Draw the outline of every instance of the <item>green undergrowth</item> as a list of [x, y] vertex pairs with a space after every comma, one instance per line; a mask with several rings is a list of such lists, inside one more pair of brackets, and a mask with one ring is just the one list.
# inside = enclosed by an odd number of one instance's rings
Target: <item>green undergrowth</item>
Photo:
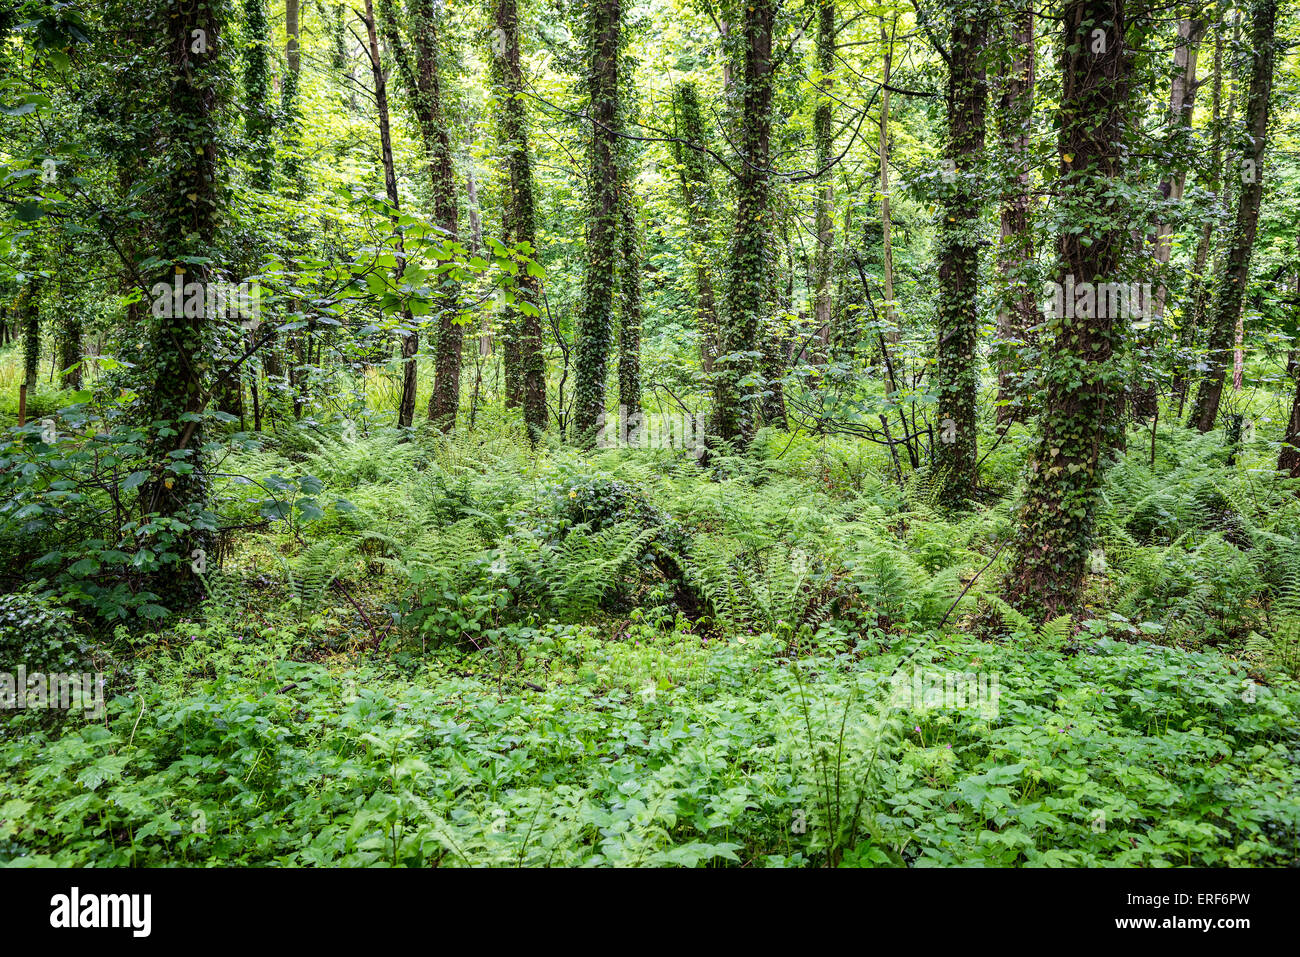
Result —
[[[106, 671], [109, 704], [99, 719], [33, 711], [0, 716], [0, 861], [12, 866], [230, 864], [425, 866], [542, 865], [920, 866], [943, 865], [1295, 865], [1300, 863], [1300, 748], [1296, 645], [1300, 638], [1300, 498], [1245, 449], [1228, 465], [1220, 438], [1161, 429], [1155, 463], [1135, 448], [1109, 472], [1082, 614], [1043, 623], [1022, 618], [998, 597], [1015, 502], [1003, 495], [956, 516], [938, 509], [922, 472], [896, 483], [880, 448], [837, 440], [764, 436], [749, 459], [714, 458], [706, 468], [673, 452], [578, 453], [557, 446], [532, 450], [511, 423], [485, 420], [476, 434], [454, 437], [312, 422], [225, 457], [215, 495], [226, 532], [201, 581], [202, 603], [161, 630], [80, 619], [89, 661]], [[927, 681], [971, 678], [997, 690], [992, 704], [898, 696], [917, 674]], [[34, 594], [13, 615], [67, 629], [72, 609], [46, 610]], [[1016, 431], [994, 451], [997, 476], [1023, 451]], [[32, 636], [16, 629], [5, 652]]]

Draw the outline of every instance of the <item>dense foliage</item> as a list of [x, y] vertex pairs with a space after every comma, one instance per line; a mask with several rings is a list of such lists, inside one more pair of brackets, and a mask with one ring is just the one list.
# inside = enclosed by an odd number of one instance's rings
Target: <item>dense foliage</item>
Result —
[[[0, 13], [0, 865], [1300, 866], [1300, 183], [1295, 12], [1274, 0], [1200, 0], [1158, 8], [1136, 0], [858, 2], [854, 0], [364, 0], [20, 0]], [[104, 700], [44, 703], [21, 680], [84, 674]]]

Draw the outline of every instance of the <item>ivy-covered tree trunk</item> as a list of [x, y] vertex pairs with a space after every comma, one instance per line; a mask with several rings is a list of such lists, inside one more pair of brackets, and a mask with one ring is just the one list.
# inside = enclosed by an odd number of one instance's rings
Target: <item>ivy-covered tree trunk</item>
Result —
[[822, 355], [831, 337], [831, 298], [830, 285], [834, 236], [834, 195], [833, 176], [830, 167], [834, 140], [832, 99], [829, 94], [834, 82], [835, 30], [835, 0], [819, 0], [816, 45], [816, 59], [820, 92], [814, 117], [814, 130], [817, 169], [821, 174], [815, 209], [816, 247], [814, 266], [814, 322], [823, 346]]
[[[1012, 601], [1028, 613], [1058, 614], [1074, 607], [1083, 578], [1104, 464], [1116, 447], [1121, 425], [1115, 411], [1123, 386], [1118, 356], [1125, 331], [1111, 316], [1072, 316], [1064, 309], [1052, 311], [1047, 330], [1054, 340], [1044, 359], [1045, 403], [1038, 420], [1038, 438], [1030, 460], [1025, 499], [1017, 524], [1014, 559], [1008, 583]], [[1127, 44], [1124, 0], [1066, 0], [1061, 40], [1060, 163], [1055, 189], [1060, 205], [1059, 282], [1115, 282], [1131, 242], [1127, 205], [1116, 197], [1116, 185], [1123, 175], [1124, 137], [1129, 124], [1132, 53]]]
[[763, 351], [760, 338], [768, 282], [767, 239], [773, 225], [769, 217], [770, 139], [772, 115], [772, 33], [775, 17], [775, 0], [754, 0], [744, 8], [743, 31], [745, 42], [742, 112], [739, 139], [738, 201], [734, 234], [729, 255], [726, 302], [720, 330], [720, 353], [715, 365], [715, 433], [720, 439], [744, 446], [752, 439], [759, 410], [743, 394], [754, 387], [742, 383], [755, 369], [754, 355]]
[[246, 102], [244, 118], [249, 160], [253, 169], [252, 184], [255, 188], [264, 190], [270, 187], [275, 156], [272, 145], [273, 119], [271, 106], [270, 33], [267, 12], [267, 0], [244, 0], [244, 23], [248, 46], [244, 56], [244, 83]]
[[[878, 154], [881, 207], [883, 277], [884, 300], [882, 304], [883, 316], [887, 327], [884, 338], [891, 343], [896, 342], [902, 337], [896, 321], [894, 294], [893, 229], [890, 190], [890, 145], [889, 134], [890, 112], [890, 89], [886, 86], [881, 92]], [[889, 84], [892, 76], [894, 32], [897, 26], [896, 16], [888, 33], [882, 14], [880, 28], [880, 38], [884, 53], [882, 84]], [[840, 345], [851, 354], [856, 345], [853, 315], [841, 302], [840, 310], [841, 320]], [[847, 237], [848, 223], [846, 219], [845, 232]]]
[[[364, 17], [373, 84], [378, 116], [381, 146], [381, 159], [385, 177], [386, 194], [393, 209], [394, 227], [400, 206], [391, 142], [390, 117], [385, 74], [380, 56], [376, 18], [373, 0], [365, 0]], [[398, 427], [409, 427], [413, 424], [417, 384], [418, 332], [408, 306], [404, 310], [401, 346], [403, 377], [398, 412]], [[400, 283], [405, 258], [401, 237], [395, 230], [395, 247], [398, 253], [397, 264], [394, 268], [394, 281]]]
[[997, 420], [1000, 424], [1026, 418], [1028, 400], [1024, 383], [1025, 363], [1019, 353], [1030, 341], [1039, 318], [1033, 283], [1034, 244], [1030, 221], [1029, 141], [1032, 124], [1036, 68], [1035, 14], [1031, 0], [1016, 0], [1013, 17], [1005, 26], [1010, 64], [999, 75], [999, 100], [996, 115], [1002, 154], [1009, 166], [1005, 173], [1001, 199], [999, 259], [1004, 288], [998, 315], [998, 336], [1002, 343], [998, 363], [998, 397]]
[[986, 88], [983, 60], [988, 19], [985, 11], [968, 6], [952, 10], [947, 111], [948, 117], [946, 171], [939, 234], [939, 283], [937, 364], [935, 373], [940, 439], [934, 453], [940, 500], [950, 507], [962, 507], [971, 497], [976, 481], [978, 371], [976, 361], [980, 199], [978, 173], [984, 148]]
[[[712, 272], [710, 265], [712, 246], [711, 232], [714, 200], [707, 155], [696, 149], [674, 142], [675, 157], [679, 168], [690, 233], [690, 254], [695, 267], [696, 317], [700, 341], [702, 366], [705, 372], [712, 372], [718, 351], [718, 323]], [[677, 138], [701, 147], [708, 144], [708, 128], [705, 124], [695, 83], [683, 80], [675, 89], [675, 112], [678, 125]]]
[[575, 395], [573, 441], [585, 447], [593, 446], [605, 406], [606, 377], [613, 338], [613, 312], [616, 275], [619, 179], [617, 161], [617, 135], [622, 8], [620, 0], [596, 0], [591, 5], [588, 23], [590, 59], [589, 86], [592, 133], [588, 190], [587, 263], [576, 340]]
[[[537, 257], [536, 214], [533, 177], [521, 64], [517, 0], [498, 0], [495, 12], [497, 35], [494, 40], [493, 70], [500, 89], [499, 139], [507, 167], [505, 207], [503, 214], [507, 243], [527, 245], [529, 257]], [[506, 407], [523, 406], [525, 422], [533, 436], [545, 429], [547, 422], [545, 364], [541, 318], [541, 282], [531, 269], [522, 269], [516, 279], [516, 295], [521, 304], [506, 309], [503, 355]]]
[[1277, 0], [1256, 0], [1251, 9], [1251, 31], [1248, 49], [1251, 65], [1245, 129], [1240, 146], [1239, 159], [1241, 184], [1235, 221], [1223, 271], [1217, 279], [1209, 321], [1209, 336], [1206, 373], [1199, 385], [1189, 424], [1203, 433], [1213, 428], [1218, 415], [1227, 364], [1231, 360], [1234, 335], [1241, 313], [1250, 267], [1263, 191], [1263, 175], [1275, 55], [1279, 42], [1275, 35]]
[[[420, 130], [431, 180], [435, 219], [447, 241], [454, 242], [458, 239], [459, 213], [454, 180], [452, 152], [443, 110], [440, 76], [439, 39], [434, 0], [415, 0], [410, 9], [410, 22], [415, 58], [415, 71], [408, 91]], [[458, 408], [464, 329], [459, 320], [459, 298], [452, 287], [439, 297], [438, 307], [440, 311], [435, 348], [435, 379], [428, 407], [428, 418], [445, 430], [454, 427]]]
[[[156, 279], [170, 288], [182, 283], [188, 301], [193, 290], [202, 301], [204, 285], [217, 278], [213, 263], [225, 200], [222, 167], [219, 157], [221, 100], [227, 88], [224, 30], [229, 10], [221, 0], [174, 0], [165, 19], [165, 109], [160, 115], [162, 220], [157, 231], [159, 259], [169, 263]], [[207, 493], [201, 421], [208, 375], [209, 324], [203, 308], [180, 308], [173, 298], [170, 307], [148, 310], [149, 387], [142, 421], [150, 424], [149, 455], [153, 463], [149, 478], [141, 487], [141, 514], [180, 521], [179, 528], [160, 522], [150, 543], [159, 559], [157, 589], [162, 592], [188, 591], [189, 576], [173, 577], [178, 563], [190, 561], [193, 548], [212, 526], [205, 514]]]
[[641, 262], [640, 239], [634, 198], [630, 182], [624, 185], [620, 202], [620, 245], [619, 284], [618, 373], [620, 410], [630, 417], [641, 411], [641, 377], [640, 348], [642, 317], [641, 292]]

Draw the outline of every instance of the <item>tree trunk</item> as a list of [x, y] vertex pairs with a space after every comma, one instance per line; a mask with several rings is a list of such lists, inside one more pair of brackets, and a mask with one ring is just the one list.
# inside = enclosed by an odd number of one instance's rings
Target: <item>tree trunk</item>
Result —
[[936, 386], [941, 441], [936, 448], [935, 461], [941, 501], [948, 507], [962, 507], [971, 497], [976, 481], [978, 371], [976, 361], [979, 262], [978, 223], [981, 208], [977, 173], [985, 143], [986, 82], [982, 60], [988, 19], [976, 8], [969, 15], [954, 11], [949, 52], [951, 58], [947, 96], [948, 135], [947, 152], [948, 173], [939, 232], [939, 293]]
[[[1295, 478], [1300, 478], [1300, 346], [1293, 346], [1288, 353], [1287, 376], [1295, 388], [1293, 401], [1286, 431], [1278, 457], [1278, 469]], [[1297, 302], [1292, 313], [1300, 320], [1300, 266], [1298, 266], [1295, 281], [1295, 290], [1297, 297]], [[1296, 245], [1300, 246], [1300, 234]], [[1300, 321], [1295, 324], [1300, 327]]]
[[[459, 215], [457, 206], [451, 148], [442, 108], [438, 39], [434, 0], [416, 0], [412, 14], [417, 73], [418, 96], [413, 99], [428, 160], [437, 224], [443, 231], [445, 240], [454, 243], [458, 238]], [[440, 297], [440, 314], [435, 347], [435, 380], [428, 408], [428, 419], [446, 431], [454, 427], [459, 404], [460, 377], [464, 335], [463, 325], [459, 322], [459, 296], [453, 288]]]
[[[890, 161], [889, 138], [890, 90], [886, 88], [881, 91], [881, 105], [879, 123], [879, 178], [881, 197], [882, 244], [884, 297], [883, 308], [887, 328], [885, 339], [890, 343], [898, 342], [902, 333], [895, 322], [894, 293], [894, 271], [892, 241], [892, 216], [890, 204], [890, 188], [889, 167]], [[883, 16], [881, 22], [881, 42], [885, 49], [883, 68], [883, 83], [888, 84], [891, 80], [893, 45], [892, 33], [886, 34]], [[855, 338], [846, 330], [843, 338], [850, 342]], [[895, 16], [894, 25], [896, 29], [897, 20]]]
[[244, 80], [246, 107], [244, 118], [245, 132], [248, 142], [248, 159], [253, 170], [251, 181], [254, 188], [264, 190], [270, 187], [275, 158], [272, 143], [273, 120], [270, 102], [271, 79], [270, 64], [270, 30], [267, 13], [267, 0], [244, 0], [245, 27], [248, 37], [248, 48], [245, 53]]
[[[390, 117], [385, 75], [380, 57], [376, 19], [373, 0], [365, 0], [364, 17], [380, 133], [382, 163], [385, 176], [386, 195], [393, 209], [394, 228], [400, 207], [391, 142]], [[401, 343], [403, 375], [398, 414], [398, 427], [409, 427], [413, 424], [417, 382], [418, 334], [409, 307], [404, 307], [404, 334]], [[394, 229], [394, 242], [397, 253], [397, 264], [394, 268], [394, 282], [400, 283], [405, 257], [401, 235]]]
[[629, 181], [624, 187], [620, 202], [620, 242], [621, 256], [619, 279], [620, 305], [620, 318], [618, 332], [618, 370], [620, 413], [630, 417], [641, 411], [641, 369], [640, 365], [641, 311], [641, 263], [640, 240], [634, 199]]
[[[1187, 178], [1187, 158], [1198, 84], [1196, 80], [1198, 47], [1208, 24], [1207, 20], [1186, 18], [1179, 21], [1170, 92], [1168, 146], [1164, 152], [1174, 163], [1160, 185], [1160, 194], [1165, 203], [1175, 207], [1182, 202]], [[1157, 339], [1161, 331], [1168, 295], [1167, 285], [1161, 281], [1156, 288], [1149, 324], [1139, 337], [1140, 360], [1154, 365]], [[1155, 376], [1146, 376], [1133, 390], [1133, 414], [1136, 419], [1145, 420], [1156, 414], [1158, 394]], [[1154, 254], [1157, 276], [1166, 273], [1172, 250], [1173, 226], [1166, 222], [1159, 222], [1156, 229]]]
[[60, 382], [63, 387], [76, 390], [81, 389], [83, 380], [81, 361], [82, 351], [83, 325], [80, 312], [80, 302], [74, 302], [70, 304], [64, 303], [64, 314], [60, 322], [59, 337], [59, 356]]
[[612, 321], [617, 253], [619, 175], [617, 165], [617, 134], [622, 13], [621, 0], [595, 0], [590, 9], [590, 73], [588, 78], [592, 131], [587, 232], [587, 265], [576, 340], [576, 370], [573, 440], [583, 447], [592, 447], [605, 410], [606, 379], [613, 336]]
[[[691, 241], [690, 252], [691, 260], [695, 265], [695, 280], [697, 303], [697, 326], [700, 338], [702, 368], [707, 373], [712, 371], [718, 351], [718, 324], [712, 272], [709, 264], [712, 258], [711, 223], [713, 212], [713, 193], [710, 181], [709, 159], [698, 150], [674, 143], [675, 158], [679, 167]], [[681, 81], [675, 90], [675, 111], [678, 123], [677, 137], [698, 146], [707, 146], [707, 130], [699, 103], [697, 90], [693, 81]]]
[[[527, 245], [530, 257], [537, 258], [536, 220], [533, 179], [521, 65], [517, 0], [498, 0], [495, 15], [499, 35], [493, 64], [503, 99], [500, 121], [500, 138], [508, 169], [504, 217], [508, 243]], [[541, 281], [524, 268], [516, 279], [516, 295], [521, 301], [517, 307], [508, 307], [504, 357], [506, 369], [506, 407], [522, 405], [526, 424], [534, 437], [547, 426], [545, 362], [541, 320]]]
[[814, 118], [817, 170], [821, 175], [815, 210], [816, 236], [817, 243], [814, 271], [814, 323], [822, 343], [820, 355], [824, 356], [830, 339], [831, 305], [830, 285], [834, 236], [834, 196], [833, 175], [830, 169], [834, 141], [832, 100], [829, 95], [833, 82], [835, 43], [835, 0], [818, 0], [817, 59], [818, 79], [822, 93], [818, 100]]
[[[1028, 612], [1055, 615], [1074, 608], [1085, 567], [1104, 465], [1116, 447], [1122, 426], [1115, 411], [1122, 387], [1117, 354], [1125, 336], [1108, 309], [1096, 309], [1105, 316], [1073, 317], [1070, 310], [1055, 310], [1048, 326], [1055, 339], [1045, 363], [1046, 401], [1038, 420], [1039, 438], [1030, 462], [1025, 501], [1019, 516], [1015, 552], [1008, 585], [1013, 602]], [[1057, 243], [1061, 286], [1070, 276], [1082, 282], [1113, 282], [1131, 242], [1127, 210], [1112, 197], [1123, 172], [1124, 138], [1129, 126], [1132, 53], [1127, 46], [1124, 0], [1066, 0], [1061, 50], [1060, 173], [1055, 190], [1061, 201], [1060, 222], [1096, 224], [1085, 234], [1062, 232]]]
[[203, 308], [175, 308], [182, 297], [156, 293], [180, 285], [185, 297], [204, 298], [205, 284], [214, 279], [214, 259], [225, 200], [219, 152], [224, 28], [222, 7], [198, 0], [177, 0], [165, 21], [167, 92], [159, 120], [168, 163], [158, 193], [163, 202], [157, 257], [166, 263], [153, 289], [158, 307], [148, 309], [149, 375], [144, 420], [149, 426], [148, 453], [153, 465], [139, 497], [141, 517], [154, 516], [179, 519], [179, 528], [160, 522], [147, 544], [163, 559], [150, 584], [162, 595], [180, 596], [194, 588], [194, 577], [176, 572], [207, 539], [203, 510], [208, 494], [201, 417], [206, 400], [204, 388], [211, 331]]
[[18, 302], [18, 323], [20, 327], [24, 345], [23, 386], [28, 389], [33, 389], [38, 382], [41, 343], [39, 307], [36, 282], [35, 278], [29, 278], [28, 283], [22, 287]]
[[1242, 143], [1240, 173], [1242, 181], [1235, 222], [1223, 272], [1217, 282], [1209, 319], [1210, 331], [1207, 375], [1200, 382], [1189, 424], [1203, 433], [1213, 428], [1218, 415], [1227, 364], [1230, 360], [1234, 333], [1241, 314], [1256, 233], [1263, 188], [1263, 171], [1275, 55], [1278, 41], [1274, 34], [1277, 0], [1256, 0], [1252, 10], [1251, 36], [1248, 51], [1252, 61], [1246, 116], [1246, 136]]
[[767, 239], [771, 226], [769, 217], [770, 138], [772, 115], [772, 30], [775, 18], [775, 0], [755, 0], [747, 6], [743, 25], [745, 44], [742, 123], [739, 135], [740, 165], [737, 187], [738, 200], [735, 230], [730, 252], [725, 317], [720, 328], [720, 356], [715, 365], [716, 408], [715, 432], [719, 438], [746, 446], [752, 438], [758, 410], [741, 393], [750, 386], [741, 383], [756, 367], [752, 354], [762, 348], [759, 339], [768, 284]]
[[1025, 420], [1028, 400], [1023, 379], [1027, 369], [1020, 350], [1031, 344], [1032, 330], [1040, 320], [1032, 280], [1034, 253], [1030, 216], [1029, 145], [1036, 74], [1035, 17], [1032, 2], [1020, 0], [1011, 23], [1005, 28], [1012, 51], [1009, 69], [1000, 76], [1000, 94], [997, 121], [1002, 150], [1014, 176], [1008, 176], [1001, 198], [999, 259], [1005, 291], [998, 317], [998, 337], [1001, 341], [998, 369], [998, 397], [997, 420], [1000, 425], [1012, 420]]
[[285, 0], [286, 45], [285, 49], [287, 69], [281, 92], [282, 130], [285, 149], [284, 167], [295, 195], [301, 197], [306, 185], [303, 176], [300, 153], [301, 116], [299, 91], [301, 60], [299, 44], [300, 23], [299, 18], [299, 0]]
[[[1188, 296], [1190, 308], [1185, 311], [1177, 332], [1177, 341], [1171, 390], [1178, 400], [1177, 416], [1181, 420], [1188, 387], [1189, 355], [1194, 353], [1204, 324], [1211, 283], [1207, 282], [1207, 267], [1215, 234], [1214, 222], [1206, 222], [1202, 228], [1196, 251], [1191, 286]], [[1223, 32], [1222, 23], [1216, 23], [1214, 29], [1215, 36], [1212, 75], [1211, 155], [1206, 184], [1213, 197], [1216, 210], [1222, 201], [1221, 181], [1222, 167], [1222, 142]]]

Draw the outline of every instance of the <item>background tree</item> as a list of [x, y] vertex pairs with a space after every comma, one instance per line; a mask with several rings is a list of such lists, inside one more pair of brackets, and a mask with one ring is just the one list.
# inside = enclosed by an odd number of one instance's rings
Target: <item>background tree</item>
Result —
[[1189, 423], [1203, 433], [1212, 429], [1217, 418], [1234, 332], [1240, 318], [1250, 267], [1263, 192], [1263, 177], [1277, 39], [1275, 35], [1277, 0], [1258, 0], [1251, 7], [1250, 59], [1251, 65], [1245, 127], [1236, 158], [1242, 185], [1239, 193], [1237, 211], [1223, 273], [1216, 283], [1213, 302], [1209, 315], [1208, 368], [1199, 385]]
[[999, 337], [997, 418], [1000, 425], [1012, 419], [1023, 419], [1027, 412], [1025, 347], [1030, 344], [1040, 316], [1034, 281], [1034, 237], [1030, 221], [1031, 194], [1030, 181], [1031, 158], [1029, 152], [1032, 131], [1036, 65], [1035, 13], [1031, 2], [1016, 0], [1008, 5], [1008, 19], [1002, 22], [1002, 36], [1006, 47], [997, 77], [998, 99], [995, 115], [1001, 155], [1007, 166], [1003, 176], [1000, 203], [999, 260], [1003, 289], [998, 316]]

